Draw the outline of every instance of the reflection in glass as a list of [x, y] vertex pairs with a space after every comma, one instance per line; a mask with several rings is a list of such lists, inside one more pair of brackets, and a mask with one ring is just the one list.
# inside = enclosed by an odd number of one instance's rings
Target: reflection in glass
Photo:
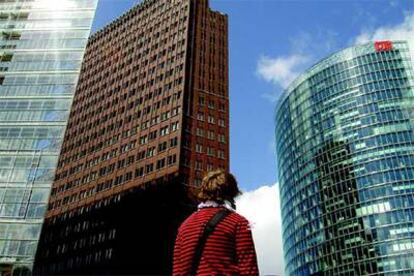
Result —
[[414, 275], [414, 116], [414, 80], [407, 42], [395, 41], [390, 51], [376, 51], [373, 43], [352, 47], [336, 53], [317, 64], [293, 81], [278, 103], [276, 118], [276, 140], [282, 211], [284, 250], [287, 275]]
[[0, 1], [0, 140], [0, 263], [27, 269], [31, 269], [52, 183], [64, 132], [85, 48], [96, 6], [98, 0], [32, 0], [30, 1]]

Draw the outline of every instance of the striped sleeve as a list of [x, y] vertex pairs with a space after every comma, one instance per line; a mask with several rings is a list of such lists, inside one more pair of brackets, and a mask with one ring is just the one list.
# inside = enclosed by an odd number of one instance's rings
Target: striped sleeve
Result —
[[238, 264], [240, 275], [259, 275], [258, 267], [257, 262], [257, 258], [251, 231], [250, 226], [248, 221], [244, 219], [244, 220], [240, 221], [237, 228], [236, 237], [236, 251]]
[[176, 239], [174, 248], [173, 257], [173, 271], [172, 275], [174, 276], [178, 276], [183, 275], [183, 273], [182, 269], [183, 265], [181, 263], [182, 259], [180, 258], [181, 254], [181, 244], [182, 242], [180, 232], [179, 232]]

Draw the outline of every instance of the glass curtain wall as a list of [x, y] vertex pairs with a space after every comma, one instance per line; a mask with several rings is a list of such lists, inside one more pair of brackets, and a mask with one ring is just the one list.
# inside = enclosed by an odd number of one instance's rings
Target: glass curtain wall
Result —
[[407, 43], [400, 41], [383, 41], [349, 48], [332, 55], [312, 67], [290, 85], [278, 104], [276, 118], [276, 133], [278, 164], [282, 209], [284, 249], [287, 275], [414, 275], [414, 74]]
[[31, 269], [46, 208], [61, 145], [87, 41], [98, 0], [0, 0], [0, 155], [0, 274], [14, 271]]

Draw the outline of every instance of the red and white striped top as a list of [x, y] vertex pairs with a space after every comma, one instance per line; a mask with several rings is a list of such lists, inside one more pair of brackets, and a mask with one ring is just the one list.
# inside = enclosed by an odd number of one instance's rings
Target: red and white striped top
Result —
[[[244, 217], [234, 212], [232, 212], [218, 224], [207, 240], [204, 249], [197, 272], [197, 276], [232, 275], [259, 275], [255, 250], [249, 223]], [[179, 229], [174, 250], [173, 276], [189, 276], [195, 249], [207, 223], [222, 207], [209, 207], [200, 209], [185, 220]]]

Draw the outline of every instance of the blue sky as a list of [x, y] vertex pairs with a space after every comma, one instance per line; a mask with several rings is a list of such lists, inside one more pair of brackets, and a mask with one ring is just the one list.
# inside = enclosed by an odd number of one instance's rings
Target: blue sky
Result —
[[[228, 14], [230, 22], [230, 76], [231, 126], [231, 170], [237, 177], [243, 190], [253, 190], [263, 185], [269, 185], [277, 182], [276, 160], [274, 149], [274, 124], [273, 120], [275, 100], [281, 92], [284, 85], [299, 73], [324, 56], [351, 45], [363, 34], [371, 34], [380, 28], [396, 26], [403, 23], [407, 16], [414, 11], [414, 1], [410, 0], [391, 1], [381, 0], [321, 0], [317, 1], [309, 0], [210, 0], [212, 8]], [[93, 29], [98, 29], [131, 7], [139, 1], [133, 0], [100, 0]]]

